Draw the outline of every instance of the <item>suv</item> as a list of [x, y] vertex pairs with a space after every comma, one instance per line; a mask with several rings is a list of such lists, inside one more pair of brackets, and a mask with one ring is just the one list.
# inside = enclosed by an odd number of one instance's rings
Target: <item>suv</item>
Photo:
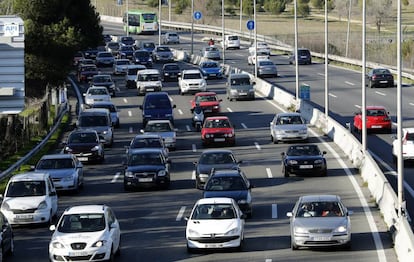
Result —
[[152, 92], [146, 94], [144, 98], [143, 104], [138, 107], [142, 110], [142, 118], [144, 128], [147, 122], [151, 120], [163, 119], [170, 120], [171, 124], [174, 124], [174, 119], [173, 110], [177, 106], [172, 104], [170, 98], [167, 92]]
[[146, 66], [142, 65], [128, 65], [126, 68], [126, 72], [125, 77], [126, 85], [127, 89], [134, 88], [136, 88], [136, 81], [137, 73], [138, 71], [146, 69]]
[[162, 91], [162, 85], [160, 71], [157, 69], [144, 69], [146, 70], [141, 70], [137, 72], [136, 81], [136, 86], [138, 91], [138, 95], [145, 95], [145, 93], [150, 92], [158, 92]]
[[255, 98], [255, 90], [254, 88], [255, 82], [251, 80], [250, 76], [249, 75], [244, 73], [239, 73], [241, 74], [230, 74], [226, 83], [226, 93], [227, 99], [231, 101], [239, 99], [245, 99], [254, 100]]
[[64, 144], [63, 153], [72, 153], [77, 157], [79, 161], [84, 162], [88, 162], [95, 161], [104, 162], [104, 149], [103, 142], [100, 138], [95, 130], [89, 130], [76, 130], [71, 132], [66, 142], [62, 143]]
[[196, 69], [190, 69], [186, 70], [183, 70], [181, 76], [178, 78], [179, 92], [182, 96], [183, 95], [187, 93], [194, 93], [206, 91], [207, 85], [207, 83], [204, 76], [203, 75], [200, 70]]
[[80, 129], [92, 129], [97, 131], [98, 135], [105, 139], [105, 145], [112, 146], [113, 142], [113, 132], [112, 121], [109, 110], [105, 108], [89, 108], [91, 109], [86, 109], [80, 112], [76, 125]]
[[[310, 51], [308, 50], [310, 49], [302, 48], [298, 48], [297, 52], [298, 56], [298, 64], [312, 64], [312, 60]], [[292, 52], [289, 61], [290, 64], [294, 64], [296, 61], [294, 52]]]
[[111, 208], [105, 205], [84, 205], [80, 206], [73, 206], [66, 209], [61, 216], [57, 225], [51, 225], [49, 230], [54, 231], [49, 244], [49, 258], [51, 262], [60, 261], [78, 261], [82, 258], [82, 261], [113, 261], [113, 257], [120, 252], [121, 240], [121, 232], [119, 223], [114, 213]]
[[7, 185], [4, 195], [3, 201], [1, 205], [1, 210], [8, 220], [10, 224], [49, 224], [57, 214], [58, 206], [58, 197], [52, 179], [48, 173], [27, 172], [27, 173], [18, 174], [11, 177]]

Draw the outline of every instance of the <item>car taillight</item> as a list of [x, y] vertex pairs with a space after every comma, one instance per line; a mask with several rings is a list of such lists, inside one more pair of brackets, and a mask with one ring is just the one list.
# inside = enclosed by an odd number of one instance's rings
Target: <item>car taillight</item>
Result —
[[372, 79], [375, 80], [377, 77], [377, 75], [372, 75]]

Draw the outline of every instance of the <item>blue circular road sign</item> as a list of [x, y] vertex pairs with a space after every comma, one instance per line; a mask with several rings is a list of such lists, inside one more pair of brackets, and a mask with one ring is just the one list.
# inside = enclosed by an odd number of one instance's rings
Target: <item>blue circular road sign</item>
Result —
[[247, 29], [249, 30], [253, 30], [255, 26], [255, 22], [252, 20], [248, 20], [247, 23]]
[[194, 14], [194, 19], [199, 20], [202, 18], [202, 13], [199, 11], [195, 11]]

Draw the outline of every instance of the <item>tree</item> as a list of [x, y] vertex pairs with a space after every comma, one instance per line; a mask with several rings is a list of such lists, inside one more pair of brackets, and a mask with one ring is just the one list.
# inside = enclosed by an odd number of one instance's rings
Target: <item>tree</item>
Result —
[[376, 29], [377, 27], [378, 35], [379, 33], [380, 35], [382, 26], [391, 18], [393, 10], [392, 7], [392, 0], [368, 0], [366, 4], [367, 14], [368, 15], [374, 18]]
[[264, 3], [264, 8], [265, 10], [270, 12], [273, 14], [280, 14], [285, 11], [286, 7], [286, 4], [290, 1], [288, 0], [266, 0]]
[[71, 62], [76, 51], [80, 50], [84, 50], [88, 47], [95, 47], [103, 43], [103, 28], [100, 24], [99, 16], [95, 11], [89, 0], [51, 0], [47, 1], [39, 0], [16, 0], [14, 6], [15, 12], [20, 15], [25, 22], [25, 69], [26, 95], [30, 97], [36, 97], [43, 96], [46, 90], [46, 86], [57, 86], [64, 82], [71, 69]]

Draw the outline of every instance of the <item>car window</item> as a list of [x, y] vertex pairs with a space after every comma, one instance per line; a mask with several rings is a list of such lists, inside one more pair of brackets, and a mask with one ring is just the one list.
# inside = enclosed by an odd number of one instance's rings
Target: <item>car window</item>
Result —
[[160, 74], [139, 74], [138, 76], [138, 80], [141, 81], [158, 81], [160, 76], [158, 75]]
[[108, 126], [109, 120], [108, 122], [108, 117], [103, 115], [92, 115], [90, 116], [80, 116], [79, 119], [79, 126], [84, 127], [107, 126]]
[[296, 214], [296, 217], [327, 217], [338, 216], [340, 217], [345, 216], [345, 213], [342, 206], [337, 202], [327, 201], [320, 201], [316, 202], [304, 202], [300, 204], [298, 210]]
[[247, 190], [247, 187], [244, 181], [241, 176], [224, 176], [220, 177], [214, 177], [209, 180], [208, 181], [205, 187], [205, 190], [210, 191], [236, 191]]
[[36, 169], [63, 169], [74, 168], [75, 166], [74, 161], [73, 163], [72, 159], [43, 159], [42, 161], [41, 159], [36, 167]]
[[200, 73], [186, 73], [185, 75], [184, 73], [183, 79], [198, 79], [202, 78]]
[[171, 103], [168, 97], [164, 97], [154, 97], [154, 99], [148, 99], [145, 103], [145, 109], [156, 109], [154, 108], [163, 109], [167, 109], [171, 108]]
[[299, 116], [280, 116], [277, 118], [276, 125], [281, 125], [298, 124], [304, 124], [303, 119]]
[[6, 193], [7, 198], [8, 197], [18, 197], [37, 196], [44, 196], [46, 193], [46, 186], [45, 181], [16, 181], [10, 183]]
[[160, 139], [154, 138], [144, 138], [142, 139], [135, 139], [132, 144], [131, 147], [132, 148], [161, 148], [162, 146]]
[[105, 229], [105, 219], [103, 214], [72, 214], [68, 215], [64, 215], [59, 224], [57, 228], [58, 231], [64, 233], [90, 232], [94, 232], [101, 231]]
[[139, 165], [158, 165], [162, 164], [162, 159], [160, 154], [156, 153], [144, 153], [140, 154], [133, 154], [129, 157], [128, 161], [128, 165], [132, 166]]
[[92, 133], [75, 133], [70, 136], [68, 140], [69, 143], [98, 143], [98, 140], [96, 134]]
[[368, 109], [366, 113], [367, 115], [368, 116], [386, 116], [387, 114], [385, 110], [379, 109], [369, 109], [369, 111]]
[[236, 218], [236, 213], [232, 205], [228, 204], [203, 204], [199, 205], [195, 208], [193, 213], [191, 219], [195, 220], [210, 219], [232, 219]]
[[166, 123], [148, 123], [145, 128], [145, 131], [148, 132], [168, 132], [172, 131], [172, 129], [169, 123], [165, 122]]
[[196, 98], [196, 102], [206, 102], [217, 101], [217, 97], [214, 95], [210, 95], [206, 96], [197, 96]]
[[320, 155], [321, 153], [319, 149], [316, 145], [308, 145], [304, 146], [290, 146], [287, 152], [287, 155], [290, 156], [311, 156]]

